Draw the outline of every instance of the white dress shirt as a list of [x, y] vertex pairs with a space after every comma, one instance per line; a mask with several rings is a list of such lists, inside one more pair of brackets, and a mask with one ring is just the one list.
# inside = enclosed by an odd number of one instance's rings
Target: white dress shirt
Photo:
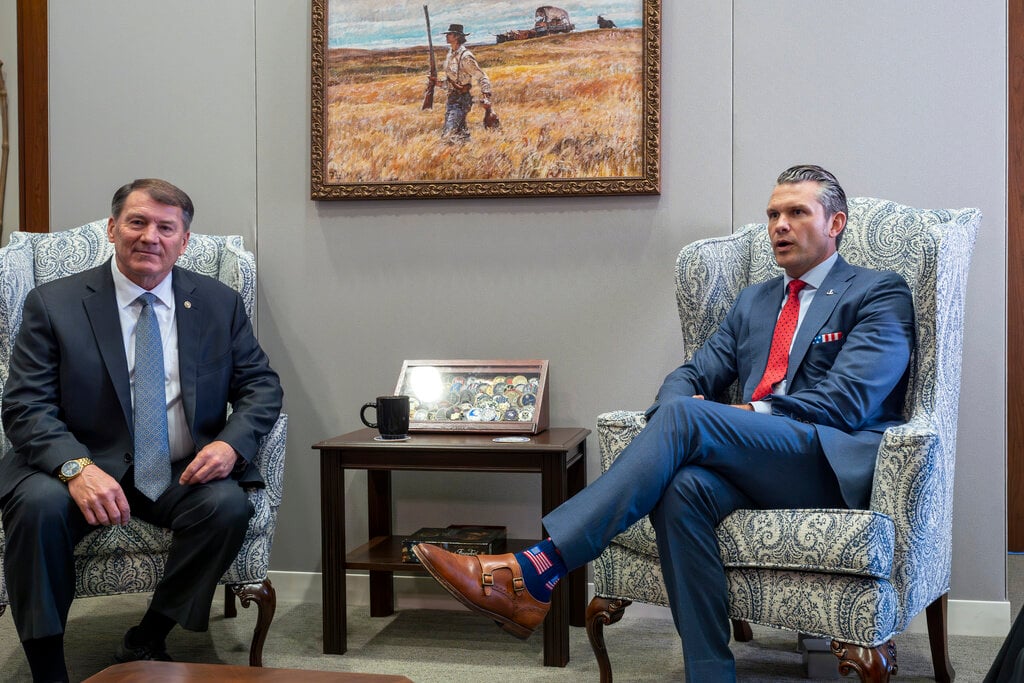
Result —
[[157, 298], [153, 306], [160, 330], [164, 361], [164, 371], [169, 443], [172, 462], [190, 457], [194, 452], [195, 445], [189, 432], [183, 406], [178, 357], [178, 341], [171, 273], [151, 290], [145, 290], [129, 280], [118, 268], [115, 259], [111, 259], [111, 265], [134, 406], [135, 331], [142, 307], [137, 298], [146, 291], [151, 291]]

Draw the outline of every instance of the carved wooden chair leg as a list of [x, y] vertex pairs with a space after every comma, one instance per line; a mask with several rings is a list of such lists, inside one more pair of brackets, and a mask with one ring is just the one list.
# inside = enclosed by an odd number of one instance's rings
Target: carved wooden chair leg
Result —
[[938, 683], [952, 683], [955, 677], [955, 672], [949, 659], [947, 629], [947, 602], [948, 594], [943, 594], [926, 608], [926, 616], [935, 678]]
[[859, 676], [861, 683], [888, 683], [891, 675], [897, 674], [898, 670], [896, 660], [896, 646], [893, 640], [872, 648], [849, 644], [833, 640], [831, 646], [832, 653], [839, 658], [839, 673], [844, 676], [854, 672]]
[[753, 638], [752, 630], [749, 623], [745, 621], [736, 619], [732, 619], [733, 635], [733, 639], [737, 642], [750, 642]]
[[625, 609], [633, 602], [627, 599], [604, 598], [596, 595], [588, 605], [586, 612], [586, 628], [589, 641], [599, 665], [600, 683], [612, 683], [612, 671], [604, 639], [603, 627], [618, 622], [622, 617]]
[[224, 618], [233, 618], [237, 617], [237, 609], [233, 590], [230, 585], [224, 584]]
[[268, 578], [259, 583], [235, 585], [230, 586], [233, 592], [239, 599], [243, 607], [248, 608], [251, 602], [255, 602], [257, 606], [257, 621], [250, 648], [249, 666], [262, 667], [262, 655], [264, 643], [276, 610], [276, 592]]

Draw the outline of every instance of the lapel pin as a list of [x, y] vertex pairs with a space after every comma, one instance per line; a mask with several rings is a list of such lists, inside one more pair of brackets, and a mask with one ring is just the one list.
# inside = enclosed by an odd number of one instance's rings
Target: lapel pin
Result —
[[[829, 289], [826, 293], [827, 296], [830, 296], [835, 294], [835, 292], [833, 289]], [[186, 302], [186, 306], [188, 306], [188, 302]]]
[[191, 301], [187, 300], [183, 302], [183, 304], [186, 309], [190, 309], [192, 306], [192, 305]]

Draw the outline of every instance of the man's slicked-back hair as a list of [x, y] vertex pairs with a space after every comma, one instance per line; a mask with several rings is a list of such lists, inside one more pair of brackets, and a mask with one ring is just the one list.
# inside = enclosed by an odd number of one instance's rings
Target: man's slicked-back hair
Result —
[[[777, 184], [790, 184], [810, 181], [819, 183], [818, 201], [822, 204], [828, 219], [840, 212], [848, 217], [848, 209], [846, 193], [833, 174], [820, 166], [804, 164], [794, 166], [782, 172], [777, 179]], [[836, 247], [838, 248], [842, 236], [841, 232], [836, 238]]]
[[134, 180], [118, 189], [113, 196], [111, 204], [111, 213], [115, 220], [119, 218], [128, 197], [133, 191], [139, 190], [144, 192], [152, 199], [161, 204], [178, 207], [182, 210], [184, 229], [188, 233], [194, 214], [194, 207], [191, 199], [184, 191], [171, 183], [161, 179], [147, 178]]

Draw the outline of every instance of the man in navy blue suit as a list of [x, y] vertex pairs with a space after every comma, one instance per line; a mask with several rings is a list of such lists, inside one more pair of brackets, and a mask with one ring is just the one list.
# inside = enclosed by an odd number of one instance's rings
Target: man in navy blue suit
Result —
[[[675, 624], [682, 640], [687, 681], [735, 681], [735, 663], [730, 650], [727, 583], [715, 536], [715, 526], [735, 509], [862, 508], [868, 506], [876, 454], [885, 428], [900, 423], [914, 335], [912, 297], [900, 275], [851, 266], [836, 252], [847, 220], [846, 194], [832, 174], [818, 166], [796, 166], [781, 173], [767, 206], [768, 232], [774, 255], [785, 274], [742, 290], [720, 327], [689, 361], [668, 375], [647, 413], [647, 425], [622, 453], [606, 473], [542, 520], [551, 538], [520, 553], [496, 556], [458, 556], [429, 545], [416, 546], [416, 555], [435, 578], [465, 605], [493, 619], [514, 635], [525, 639], [541, 622], [549, 609], [551, 589], [565, 573], [596, 558], [614, 537], [647, 514], [652, 520]], [[714, 402], [736, 380], [742, 389], [743, 402], [735, 406]]]
[[[187, 247], [194, 208], [188, 194], [162, 179], [140, 179], [121, 187], [114, 195], [107, 233], [115, 255], [101, 266], [36, 287], [28, 294], [3, 397], [2, 418], [12, 449], [0, 462], [0, 497], [6, 541], [5, 570], [13, 617], [35, 681], [67, 681], [62, 636], [75, 590], [74, 545], [97, 526], [125, 525], [133, 515], [172, 530], [172, 542], [164, 571], [141, 623], [128, 631], [116, 654], [118, 661], [145, 659], [168, 660], [164, 638], [176, 623], [192, 630], [206, 630], [215, 587], [241, 546], [252, 510], [243, 487], [264, 485], [252, 461], [260, 439], [273, 427], [281, 409], [282, 393], [278, 378], [256, 340], [239, 294], [215, 279], [177, 268], [174, 263]], [[155, 421], [164, 425], [150, 441], [159, 445], [159, 485], [138, 478], [141, 443], [134, 436], [147, 432]], [[151, 388], [152, 419], [138, 421], [140, 384]], [[144, 367], [157, 367], [148, 381], [139, 380]]]

